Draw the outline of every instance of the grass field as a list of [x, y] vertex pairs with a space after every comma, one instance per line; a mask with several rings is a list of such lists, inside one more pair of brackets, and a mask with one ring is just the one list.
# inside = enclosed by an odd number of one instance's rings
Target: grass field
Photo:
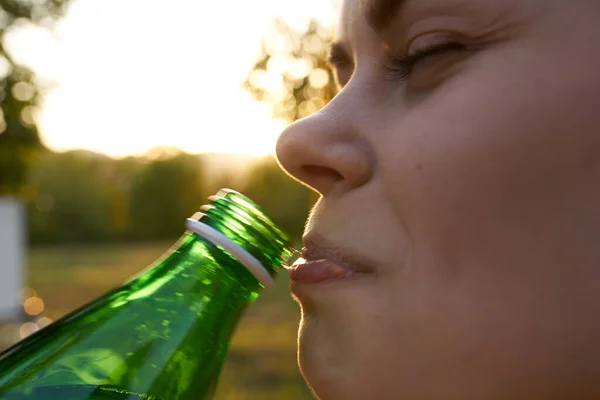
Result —
[[[296, 364], [296, 338], [299, 315], [298, 306], [292, 301], [287, 289], [287, 277], [282, 274], [275, 288], [263, 292], [258, 301], [250, 308], [242, 321], [233, 341], [220, 382], [216, 400], [267, 400], [271, 399], [308, 400], [313, 398], [303, 382]], [[28, 253], [28, 285], [35, 289], [46, 305], [44, 315], [54, 318], [61, 316], [127, 279], [152, 262], [171, 246], [171, 242], [149, 244], [35, 248]]]

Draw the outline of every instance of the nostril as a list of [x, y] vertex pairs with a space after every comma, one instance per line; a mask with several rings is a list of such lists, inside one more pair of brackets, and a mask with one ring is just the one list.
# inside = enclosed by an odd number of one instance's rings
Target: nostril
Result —
[[315, 165], [305, 165], [301, 167], [302, 174], [308, 178], [310, 183], [311, 177], [314, 181], [315, 178], [321, 180], [328, 180], [334, 182], [342, 181], [344, 178], [339, 172], [331, 168]]
[[323, 196], [327, 195], [339, 182], [343, 182], [345, 180], [342, 174], [334, 169], [317, 165], [302, 165], [299, 170], [300, 174], [299, 179]]

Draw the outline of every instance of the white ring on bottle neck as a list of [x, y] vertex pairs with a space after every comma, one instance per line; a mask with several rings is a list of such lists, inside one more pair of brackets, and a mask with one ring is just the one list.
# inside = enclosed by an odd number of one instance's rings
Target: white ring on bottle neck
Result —
[[186, 222], [186, 228], [210, 241], [214, 244], [220, 246], [232, 255], [249, 270], [256, 279], [266, 288], [273, 286], [273, 279], [261, 263], [252, 255], [246, 250], [234, 242], [222, 233], [207, 225], [196, 220], [189, 218]]

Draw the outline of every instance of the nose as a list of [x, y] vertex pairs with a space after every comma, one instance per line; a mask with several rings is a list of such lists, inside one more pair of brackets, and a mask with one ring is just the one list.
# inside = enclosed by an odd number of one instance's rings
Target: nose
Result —
[[311, 116], [291, 124], [279, 137], [276, 149], [278, 160], [282, 167], [291, 175], [308, 186], [325, 196], [350, 190], [362, 186], [370, 180], [374, 169], [372, 152], [365, 137], [360, 135], [359, 123], [360, 117], [349, 107], [344, 105], [340, 94], [319, 112]]

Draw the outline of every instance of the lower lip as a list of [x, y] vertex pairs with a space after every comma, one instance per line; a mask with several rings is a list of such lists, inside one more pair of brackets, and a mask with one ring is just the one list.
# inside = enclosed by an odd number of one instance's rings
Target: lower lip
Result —
[[356, 271], [351, 267], [335, 261], [326, 259], [322, 260], [306, 261], [292, 265], [289, 269], [289, 277], [291, 282], [301, 284], [314, 284], [342, 280], [356, 275]]

